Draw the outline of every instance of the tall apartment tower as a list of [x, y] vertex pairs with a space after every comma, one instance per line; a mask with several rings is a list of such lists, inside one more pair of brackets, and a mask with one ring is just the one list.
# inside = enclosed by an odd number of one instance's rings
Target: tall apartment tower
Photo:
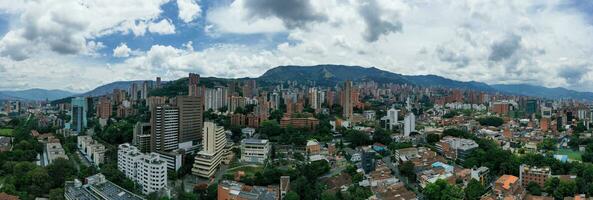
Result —
[[404, 121], [404, 135], [406, 136], [410, 136], [410, 133], [415, 131], [415, 116], [411, 111], [409, 114], [405, 116]]
[[107, 97], [101, 97], [98, 103], [97, 110], [96, 108], [97, 116], [98, 117], [102, 119], [107, 119], [111, 116], [112, 112], [112, 107], [111, 100]]
[[162, 152], [166, 151], [170, 151], [178, 149], [179, 145], [179, 110], [177, 107], [169, 105], [159, 105], [154, 108], [151, 117], [151, 152], [158, 151]]
[[200, 96], [200, 89], [198, 85], [199, 81], [199, 75], [194, 73], [189, 73], [189, 79], [188, 86], [189, 90], [188, 92], [188, 96]]
[[223, 127], [219, 126], [212, 122], [204, 122], [203, 131], [203, 150], [197, 153], [194, 164], [192, 170], [192, 174], [196, 175], [200, 177], [207, 178], [212, 177], [215, 173], [222, 160], [222, 156], [224, 153], [226, 142], [226, 138]]
[[197, 96], [177, 96], [175, 100], [179, 113], [179, 147], [186, 150], [186, 152], [193, 152], [198, 150], [199, 148], [202, 137], [202, 107], [201, 98]]
[[348, 80], [344, 82], [343, 95], [343, 117], [347, 119], [351, 119], [353, 111], [352, 92], [352, 82]]

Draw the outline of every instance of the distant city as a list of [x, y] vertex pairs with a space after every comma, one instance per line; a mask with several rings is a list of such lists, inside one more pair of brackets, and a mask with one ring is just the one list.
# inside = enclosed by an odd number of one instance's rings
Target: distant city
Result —
[[[593, 151], [590, 147], [593, 111], [587, 102], [570, 99], [550, 99], [485, 91], [474, 88], [456, 88], [363, 80], [325, 81], [296, 80], [203, 78], [192, 72], [188, 77], [164, 82], [159, 76], [153, 81], [131, 82], [128, 88], [117, 88], [100, 96], [75, 96], [52, 101], [4, 100], [1, 113], [0, 146], [3, 166], [14, 166], [15, 171], [5, 167], [1, 198], [16, 198], [43, 197], [69, 199], [341, 199], [530, 199], [586, 196]], [[50, 183], [36, 181], [35, 177], [61, 176]], [[31, 190], [21, 186], [23, 181], [39, 189]]]

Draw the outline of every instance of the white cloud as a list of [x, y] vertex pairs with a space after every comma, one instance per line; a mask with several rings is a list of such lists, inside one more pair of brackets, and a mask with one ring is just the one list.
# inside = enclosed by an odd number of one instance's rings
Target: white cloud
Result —
[[120, 45], [116, 47], [113, 51], [113, 56], [116, 57], [129, 57], [130, 55], [131, 50], [125, 43], [121, 43]]
[[282, 20], [276, 17], [263, 18], [249, 18], [247, 9], [244, 6], [244, 0], [235, 0], [230, 5], [221, 7], [211, 8], [207, 13], [206, 20], [213, 26], [209, 28], [224, 33], [238, 33], [242, 34], [261, 33], [272, 33], [285, 31]]
[[196, 19], [200, 16], [201, 12], [201, 8], [197, 1], [195, 0], [177, 0], [178, 9], [179, 13], [179, 18], [183, 20], [186, 24]]
[[[169, 0], [131, 0], [127, 1], [109, 0], [93, 0], [85, 1], [63, 0], [47, 0], [45, 1], [13, 1], [7, 4], [2, 3], [0, 9], [17, 16], [13, 18], [19, 20], [11, 24], [15, 25], [0, 41], [0, 55], [8, 56], [14, 59], [21, 60], [28, 58], [31, 54], [48, 50], [60, 54], [78, 54], [92, 51], [95, 46], [88, 46], [87, 40], [91, 40], [99, 36], [107, 35], [119, 32], [131, 31], [142, 33], [144, 28], [136, 28], [136, 21], [148, 21], [157, 18], [161, 13], [160, 6]], [[166, 24], [162, 23], [154, 26], [155, 32], [172, 31]]]
[[175, 32], [175, 27], [170, 21], [166, 19], [162, 19], [161, 21], [154, 23], [150, 23], [149, 27], [148, 25], [148, 30], [153, 33], [155, 33], [163, 35], [170, 34], [174, 34]]

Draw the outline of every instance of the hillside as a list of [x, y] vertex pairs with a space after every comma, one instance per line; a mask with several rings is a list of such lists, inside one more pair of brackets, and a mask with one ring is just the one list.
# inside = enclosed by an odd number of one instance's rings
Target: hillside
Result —
[[591, 101], [593, 100], [593, 93], [589, 92], [580, 92], [563, 88], [549, 88], [540, 86], [536, 86], [525, 84], [496, 84], [490, 86], [501, 92], [505, 92], [511, 94], [530, 96], [534, 96], [552, 99], [565, 99], [569, 98], [571, 99]]
[[5, 100], [11, 99], [12, 100], [30, 100], [34, 101], [49, 100], [55, 100], [74, 95], [77, 95], [71, 92], [60, 90], [56, 90], [34, 89], [27, 89], [29, 90], [11, 91], [0, 91], [0, 99]]

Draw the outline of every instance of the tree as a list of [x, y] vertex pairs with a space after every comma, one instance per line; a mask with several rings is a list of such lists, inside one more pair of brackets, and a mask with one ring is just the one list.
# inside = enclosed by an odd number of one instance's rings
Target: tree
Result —
[[548, 151], [552, 151], [556, 150], [556, 141], [554, 139], [550, 138], [545, 138], [543, 141], [537, 144], [537, 148], [541, 150]]
[[440, 140], [440, 136], [438, 134], [434, 134], [430, 133], [428, 135], [427, 133], [426, 139], [427, 143], [432, 144], [433, 144], [439, 141]]
[[299, 196], [296, 192], [290, 191], [286, 193], [285, 200], [300, 200], [300, 197]]
[[47, 171], [49, 176], [52, 177], [51, 181], [52, 185], [51, 183], [52, 188], [61, 187], [62, 187], [65, 181], [66, 180], [72, 178], [74, 174], [76, 171], [76, 169], [71, 161], [62, 158], [58, 158], [51, 164], [47, 166]]
[[64, 200], [64, 189], [62, 188], [54, 188], [56, 189], [51, 189], [49, 193], [49, 199], [52, 200]]
[[409, 161], [406, 161], [399, 166], [399, 171], [400, 169], [401, 174], [408, 178], [408, 180], [416, 180], [415, 166], [413, 162]]
[[439, 200], [443, 199], [452, 200], [462, 200], [464, 197], [464, 193], [462, 189], [457, 186], [453, 185], [451, 185], [444, 180], [443, 179], [439, 179], [434, 183], [430, 183], [424, 188], [423, 193], [428, 200]]
[[541, 188], [537, 183], [533, 182], [529, 182], [528, 186], [527, 187], [528, 192], [532, 195], [540, 196], [542, 192], [542, 189]]
[[484, 192], [485, 189], [483, 185], [478, 181], [474, 179], [470, 179], [472, 180], [470, 181], [465, 189], [465, 195], [466, 199], [471, 200], [473, 200], [480, 199], [480, 198]]
[[497, 127], [502, 125], [504, 123], [503, 119], [499, 117], [490, 116], [488, 117], [483, 117], [478, 119], [478, 122], [483, 126], [493, 126]]

